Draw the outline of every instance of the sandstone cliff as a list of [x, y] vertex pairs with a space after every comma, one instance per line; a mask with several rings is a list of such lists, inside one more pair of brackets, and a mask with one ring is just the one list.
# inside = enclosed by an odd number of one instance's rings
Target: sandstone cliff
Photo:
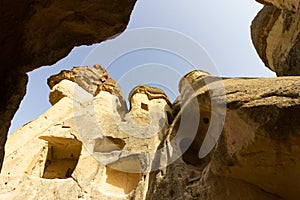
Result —
[[[300, 161], [299, 157], [300, 149], [300, 78], [294, 77], [270, 78], [266, 79], [246, 78], [221, 79], [200, 71], [192, 71], [180, 81], [179, 88], [181, 95], [172, 105], [162, 90], [144, 85], [137, 86], [129, 96], [130, 105], [129, 112], [122, 102], [124, 98], [119, 87], [101, 66], [97, 65], [93, 67], [78, 67], [51, 77], [48, 82], [51, 89], [50, 100], [54, 105], [43, 115], [22, 127], [9, 137], [6, 146], [6, 155], [0, 178], [0, 199], [54, 198], [59, 199], [271, 199], [297, 199], [300, 194], [298, 187], [300, 178]], [[195, 135], [190, 134], [195, 127]]]
[[300, 8], [298, 0], [289, 0], [285, 1], [279, 0], [257, 0], [265, 5], [264, 8], [260, 11], [252, 23], [251, 30], [253, 43], [259, 55], [267, 67], [274, 71], [278, 76], [291, 75], [300, 75], [300, 66], [299, 68], [300, 61], [299, 57], [300, 41]]

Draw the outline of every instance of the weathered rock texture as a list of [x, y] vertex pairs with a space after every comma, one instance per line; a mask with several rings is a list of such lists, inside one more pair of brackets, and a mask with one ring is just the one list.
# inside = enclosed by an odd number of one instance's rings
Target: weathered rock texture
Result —
[[1, 48], [0, 57], [1, 61], [0, 76], [0, 91], [1, 95], [0, 108], [0, 170], [2, 165], [4, 146], [10, 122], [19, 105], [21, 100], [25, 94], [27, 79], [26, 72], [30, 71], [44, 65], [51, 65], [66, 56], [74, 46], [84, 45], [88, 45], [100, 42], [123, 31], [128, 23], [130, 15], [136, 0], [113, 0], [109, 1], [99, 0], [96, 1], [92, 0], [85, 1], [77, 0], [68, 0], [64, 1], [52, 0], [42, 1], [38, 0], [16, 1], [3, 0], [0, 4], [0, 26], [1, 24], [0, 43]]
[[252, 40], [255, 47], [259, 55], [267, 67], [274, 71], [278, 76], [293, 75], [300, 75], [300, 59], [299, 55], [300, 49], [300, 8], [298, 0], [289, 0], [285, 1], [281, 0], [257, 0], [266, 6], [261, 10], [253, 21], [251, 26]]
[[[35, 120], [23, 126], [9, 137], [6, 146], [6, 157], [1, 174], [0, 199], [44, 199], [145, 199], [148, 186], [149, 172], [157, 149], [167, 132], [168, 124], [171, 111], [169, 100], [162, 90], [146, 86], [138, 86], [130, 96], [131, 107], [129, 113], [120, 102], [120, 98], [115, 91], [120, 91], [117, 83], [108, 88], [102, 87], [110, 78], [104, 69], [97, 65], [93, 68], [83, 67], [77, 67], [70, 71], [63, 71], [60, 75], [53, 76], [48, 80], [52, 88], [50, 96], [50, 100], [54, 105], [45, 113]], [[78, 84], [66, 74], [71, 74], [75, 77], [80, 73]], [[84, 87], [88, 81], [93, 87]], [[98, 94], [93, 92], [100, 88]], [[93, 79], [96, 75], [100, 80]], [[116, 109], [121, 106], [124, 109]]]
[[[227, 105], [225, 122], [222, 133], [214, 149], [203, 159], [198, 159], [198, 154], [203, 137], [203, 130], [208, 130], [204, 119], [208, 115], [201, 115], [199, 122], [199, 129], [196, 137], [191, 145], [181, 158], [166, 168], [152, 173], [150, 179], [150, 187], [147, 195], [147, 199], [227, 199], [298, 199], [300, 192], [299, 186], [300, 174], [300, 161], [299, 157], [300, 149], [300, 77], [287, 77], [287, 78], [247, 79], [236, 78], [232, 79], [224, 79], [222, 82], [225, 88]], [[222, 96], [210, 94], [207, 87], [200, 87], [195, 92], [199, 105], [200, 112], [206, 111], [201, 104], [207, 96], [211, 96], [213, 101], [218, 102]], [[170, 143], [173, 134], [177, 132], [178, 117], [176, 117], [169, 131], [168, 137], [165, 142]], [[188, 105], [183, 105], [181, 112], [185, 109], [190, 109], [190, 115], [199, 115], [192, 111]], [[215, 82], [211, 81], [208, 86], [214, 87]], [[187, 91], [182, 96], [190, 92], [183, 88], [182, 91]], [[185, 104], [191, 104], [188, 99]], [[198, 80], [193, 83], [197, 85]]]
[[[120, 104], [120, 99], [115, 90], [120, 91], [118, 84], [111, 84], [109, 88], [102, 85], [110, 78], [99, 65], [89, 70], [85, 67], [78, 67], [70, 71], [66, 71], [49, 79], [49, 84], [52, 88], [50, 96], [54, 105], [45, 113], [35, 120], [25, 125], [10, 136], [6, 145], [6, 155], [0, 178], [0, 199], [54, 198], [59, 199], [203, 199], [252, 199], [298, 199], [300, 192], [299, 188], [300, 182], [300, 77], [288, 77], [261, 79], [249, 78], [220, 79], [200, 71], [190, 72], [180, 83], [181, 95], [172, 107], [167, 97], [162, 90], [144, 85], [137, 86], [130, 94], [130, 111]], [[82, 75], [95, 70], [99, 72], [98, 76], [102, 81], [96, 83], [93, 91], [84, 86], [89, 79], [84, 79]], [[216, 144], [207, 154], [199, 154], [203, 145], [212, 138]], [[68, 74], [75, 74], [81, 74], [82, 82], [77, 84]], [[208, 130], [221, 131], [221, 136], [215, 135], [207, 136]], [[191, 137], [192, 127], [196, 124], [195, 137]], [[191, 142], [186, 149], [186, 142]], [[95, 89], [100, 92], [94, 94]], [[221, 121], [225, 119], [223, 127]]]

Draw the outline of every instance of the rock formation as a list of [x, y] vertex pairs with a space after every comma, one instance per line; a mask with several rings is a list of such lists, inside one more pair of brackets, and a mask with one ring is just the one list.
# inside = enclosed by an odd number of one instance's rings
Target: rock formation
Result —
[[259, 55], [267, 67], [274, 71], [278, 76], [291, 75], [300, 75], [300, 60], [299, 56], [300, 48], [300, 8], [298, 0], [289, 0], [285, 1], [279, 0], [256, 0], [266, 5], [258, 14], [252, 23], [251, 30], [253, 43]]
[[113, 81], [101, 66], [97, 65], [93, 67], [77, 67], [70, 71], [64, 71], [48, 79], [48, 83], [51, 88], [50, 101], [53, 105], [46, 113], [22, 127], [9, 137], [6, 146], [6, 154], [0, 178], [0, 199], [54, 198], [59, 199], [212, 199], [297, 199], [300, 194], [298, 187], [300, 178], [299, 167], [300, 139], [300, 77], [262, 78], [230, 78], [222, 79], [200, 71], [192, 71], [181, 80], [179, 86], [180, 96], [172, 105], [163, 90], [143, 85], [135, 87], [129, 96], [130, 108], [127, 110], [119, 85]]
[[[202, 106], [209, 95], [214, 102], [223, 102], [222, 95], [215, 95], [210, 91], [216, 91], [220, 85], [213, 81], [206, 81], [208, 85], [198, 88], [195, 92], [199, 105], [200, 116], [199, 121], [199, 127], [196, 137], [182, 157], [163, 169], [152, 173], [150, 177], [150, 187], [147, 194], [147, 199], [209, 199], [213, 200], [236, 199], [298, 199], [300, 193], [299, 186], [300, 175], [299, 171], [300, 163], [299, 155], [300, 151], [300, 77], [284, 77], [280, 78], [242, 78], [224, 79], [220, 82], [224, 85], [226, 96], [226, 114], [225, 121], [221, 135], [212, 151], [204, 159], [199, 159], [199, 153], [204, 137], [203, 133], [208, 133], [208, 121], [210, 121], [209, 126], [218, 126], [218, 121], [211, 121], [213, 114], [209, 115], [205, 114], [209, 110]], [[180, 116], [177, 116], [170, 128], [166, 142], [172, 140], [172, 134], [176, 134]], [[181, 109], [181, 113], [190, 108], [191, 101], [187, 100]], [[197, 111], [189, 110], [190, 115], [198, 115]], [[187, 92], [180, 94], [183, 96], [190, 91], [180, 89]]]
[[[35, 120], [25, 125], [9, 137], [6, 146], [6, 157], [1, 174], [0, 199], [30, 198], [83, 199], [145, 199], [148, 184], [149, 174], [158, 146], [165, 137], [169, 123], [168, 116], [171, 116], [171, 105], [169, 100], [162, 90], [146, 86], [137, 86], [130, 95], [130, 111], [128, 112], [125, 104], [119, 102], [124, 99], [116, 83], [109, 88], [103, 87], [111, 79], [105, 70], [101, 66], [97, 65], [93, 67], [77, 67], [70, 71], [62, 71], [59, 75], [53, 76], [48, 80], [51, 89], [50, 100], [54, 105], [45, 113]], [[87, 83], [91, 86], [86, 88]]]
[[[53, 106], [41, 116], [20, 128], [7, 139], [3, 168], [0, 175], [0, 199], [174, 199], [250, 199], [297, 199], [300, 195], [300, 158], [300, 77], [284, 77], [263, 79], [255, 78], [220, 78], [200, 70], [193, 71], [184, 76], [179, 84], [180, 95], [172, 104], [163, 90], [145, 85], [140, 85], [133, 89], [129, 96], [129, 109], [120, 87], [99, 64], [92, 67], [76, 67], [49, 78], [47, 83], [51, 89], [50, 102]], [[50, 65], [67, 55], [74, 46], [97, 43], [117, 34], [124, 30], [136, 0], [116, 1], [55, 1], [10, 1], [4, 0], [0, 8], [2, 17], [0, 23], [4, 28], [0, 35], [2, 51], [0, 55], [2, 62], [1, 72], [0, 133], [0, 169], [2, 164], [6, 135], [10, 122], [24, 95], [27, 81], [26, 73], [43, 65]], [[256, 0], [265, 5], [251, 25], [252, 40], [256, 49], [266, 66], [281, 76], [288, 75], [300, 75], [299, 60], [299, 2], [294, 0], [283, 1], [277, 0]]]
[[123, 31], [127, 25], [129, 17], [136, 0], [115, 0], [107, 1], [99, 0], [95, 1], [67, 0], [63, 1], [53, 0], [43, 1], [37, 0], [17, 1], [1, 0], [0, 12], [1, 14], [0, 21], [1, 27], [0, 40], [1, 50], [0, 57], [1, 61], [0, 76], [1, 83], [0, 88], [1, 95], [0, 108], [0, 171], [2, 164], [4, 146], [11, 119], [18, 108], [21, 101], [25, 94], [27, 81], [27, 77], [26, 73], [32, 70], [45, 65], [50, 65], [65, 57], [75, 46], [88, 45], [101, 42]]

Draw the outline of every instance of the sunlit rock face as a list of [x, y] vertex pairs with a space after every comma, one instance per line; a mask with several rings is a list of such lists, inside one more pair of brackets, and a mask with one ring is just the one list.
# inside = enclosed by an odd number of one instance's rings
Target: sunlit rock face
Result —
[[137, 86], [130, 95], [130, 109], [128, 110], [119, 86], [99, 64], [92, 67], [76, 67], [69, 71], [64, 71], [49, 78], [48, 83], [51, 88], [50, 101], [53, 105], [48, 111], [35, 120], [25, 125], [10, 136], [6, 145], [6, 156], [1, 174], [0, 199], [30, 198], [87, 199], [145, 199], [148, 186], [149, 173], [152, 167], [156, 152], [165, 137], [171, 119], [167, 119], [171, 114], [171, 104], [165, 93], [160, 89], [144, 85]]
[[[230, 78], [221, 80], [226, 95], [226, 115], [221, 134], [214, 147], [204, 158], [200, 159], [201, 147], [205, 141], [203, 134], [208, 134], [207, 126], [218, 126], [218, 121], [212, 120], [213, 113], [218, 114], [218, 119], [222, 119], [220, 110], [211, 108], [212, 102], [219, 102], [224, 100], [222, 95], [214, 95], [215, 88], [221, 85], [216, 84], [219, 80], [209, 76], [202, 76], [198, 71], [186, 77], [192, 86], [203, 85], [203, 79], [207, 79], [205, 87], [192, 87], [195, 95], [190, 97], [198, 100], [199, 112], [204, 113], [198, 117], [199, 125], [196, 136], [188, 149], [183, 153], [182, 157], [166, 167], [151, 174], [150, 185], [147, 195], [147, 199], [221, 199], [252, 199], [298, 199], [300, 192], [298, 187], [300, 178], [300, 161], [299, 157], [300, 149], [300, 101], [300, 77], [272, 78], [265, 79], [251, 78]], [[171, 143], [181, 123], [180, 118], [185, 110], [189, 110], [191, 120], [197, 114], [194, 110], [193, 102], [188, 99], [182, 105], [170, 128], [165, 143]], [[181, 84], [182, 98], [190, 91], [183, 88], [186, 84]], [[209, 119], [211, 124], [207, 125], [204, 118]], [[190, 129], [185, 128], [187, 136]], [[188, 123], [190, 128], [193, 123]], [[192, 81], [187, 78], [193, 77]]]
[[298, 188], [300, 177], [300, 138], [300, 77], [262, 78], [220, 78], [203, 71], [195, 70], [184, 76], [179, 84], [180, 95], [172, 105], [165, 93], [160, 89], [141, 84], [132, 90], [128, 98], [130, 107], [127, 107], [120, 87], [99, 64], [92, 67], [76, 67], [53, 76], [47, 80], [51, 90], [49, 97], [53, 106], [41, 116], [20, 128], [8, 138], [3, 168], [0, 177], [0, 199], [26, 199], [30, 198], [61, 199], [210, 199], [247, 199], [251, 200], [262, 199], [298, 199], [300, 193]]
[[300, 33], [300, 8], [298, 0], [289, 0], [285, 1], [281, 0], [258, 0], [266, 6], [260, 11], [252, 22], [251, 29], [252, 41], [259, 55], [267, 67], [274, 71], [279, 76], [285, 76], [300, 75], [300, 70], [299, 66], [300, 62], [299, 55], [300, 42], [299, 37]]
[[101, 42], [122, 32], [126, 27], [132, 10], [136, 1], [134, 0], [116, 0], [106, 1], [100, 0], [94, 1], [68, 0], [62, 1], [52, 0], [42, 1], [38, 0], [16, 1], [2, 0], [0, 8], [0, 23], [2, 28], [0, 34], [0, 44], [1, 48], [0, 57], [1, 61], [0, 76], [0, 91], [1, 95], [0, 106], [0, 170], [4, 153], [4, 146], [11, 119], [18, 108], [20, 103], [26, 92], [27, 77], [26, 73], [39, 67], [46, 65], [51, 65], [68, 55], [72, 48], [76, 46], [93, 44]]

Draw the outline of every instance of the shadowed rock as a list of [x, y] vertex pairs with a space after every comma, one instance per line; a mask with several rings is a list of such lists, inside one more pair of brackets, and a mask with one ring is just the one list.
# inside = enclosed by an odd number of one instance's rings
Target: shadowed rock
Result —
[[287, 76], [300, 75], [300, 60], [299, 56], [300, 50], [300, 17], [299, 13], [300, 11], [299, 0], [293, 0], [283, 1], [279, 0], [258, 0], [266, 6], [259, 12], [253, 21], [251, 27], [251, 31], [252, 41], [260, 57], [268, 68], [275, 72], [279, 76]]
[[[150, 185], [146, 199], [173, 199], [179, 197], [183, 199], [229, 199], [245, 199], [249, 200], [262, 199], [298, 199], [300, 194], [298, 188], [300, 177], [299, 169], [300, 163], [299, 155], [300, 151], [300, 101], [300, 77], [283, 77], [279, 78], [236, 78], [219, 80], [223, 84], [216, 85], [225, 87], [226, 99], [226, 116], [224, 126], [220, 128], [222, 132], [213, 149], [205, 158], [199, 159], [199, 152], [204, 142], [204, 134], [208, 134], [207, 126], [200, 115], [198, 119], [199, 126], [196, 137], [189, 141], [184, 137], [178, 141], [184, 151], [183, 156], [160, 171], [154, 172], [150, 178]], [[188, 105], [193, 105], [192, 101], [186, 100], [174, 120], [167, 138], [164, 143], [172, 143], [182, 123], [179, 119], [186, 110], [191, 117], [198, 114]], [[203, 87], [198, 87], [194, 94], [198, 102], [200, 114], [204, 100], [208, 98], [217, 102], [223, 96], [213, 95], [209, 90], [216, 88], [209, 86], [217, 82], [212, 82]], [[193, 125], [192, 121], [189, 128], [182, 129], [187, 136], [191, 135], [190, 130]], [[176, 148], [175, 144], [169, 154], [174, 155]], [[219, 126], [215, 123], [210, 119], [211, 126]], [[188, 149], [184, 146], [188, 143], [192, 144]]]

